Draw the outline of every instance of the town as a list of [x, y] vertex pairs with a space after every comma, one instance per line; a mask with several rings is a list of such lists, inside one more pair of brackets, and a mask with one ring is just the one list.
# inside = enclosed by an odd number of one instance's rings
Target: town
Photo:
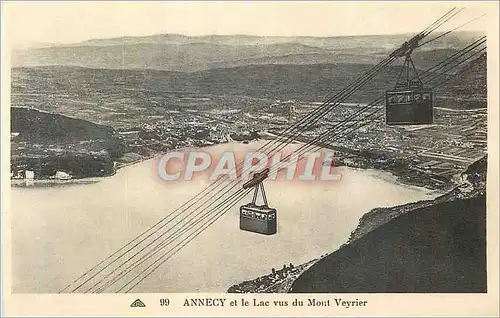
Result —
[[[335, 163], [353, 167], [389, 170], [399, 176], [403, 182], [436, 188], [446, 185], [459, 172], [486, 153], [486, 109], [477, 109], [469, 111], [460, 111], [436, 108], [435, 125], [420, 127], [401, 127], [387, 126], [383, 120], [379, 120], [350, 134], [349, 138], [323, 145], [338, 151], [339, 155]], [[204, 105], [210, 98], [203, 98], [197, 108], [192, 106], [181, 111], [166, 111], [162, 116], [152, 115], [138, 125], [135, 121], [118, 121], [112, 125], [117, 130], [117, 136], [126, 145], [122, 156], [116, 159], [115, 167], [119, 167], [177, 149], [208, 146], [216, 144], [236, 141], [245, 142], [260, 139], [274, 139], [290, 124], [313, 109], [316, 105], [297, 102], [276, 100], [259, 108], [222, 110]], [[12, 136], [12, 148], [14, 156], [35, 156], [71, 152], [83, 152], [93, 157], [102, 155], [102, 140], [85, 140], [54, 145], [31, 144], [27, 142], [16, 142], [15, 131]], [[298, 141], [308, 141], [325, 132], [329, 124], [325, 119], [320, 124], [296, 137]], [[335, 109], [335, 116], [340, 119], [347, 117], [363, 105], [353, 104], [345, 104]], [[100, 170], [109, 173], [114, 165], [104, 165]], [[15, 171], [15, 176], [21, 177], [20, 170]], [[108, 122], [99, 124], [112, 124]]]
[[[61, 161], [73, 161], [73, 156], [89, 162], [90, 169], [83, 170], [70, 164], [52, 167], [42, 174], [35, 173], [34, 179], [55, 177], [72, 178], [97, 177], [111, 175], [118, 168], [175, 150], [204, 147], [229, 142], [249, 142], [260, 139], [269, 140], [278, 138], [286, 129], [323, 104], [290, 94], [266, 92], [264, 96], [246, 95], [236, 91], [232, 94], [168, 91], [158, 82], [150, 82], [144, 74], [133, 71], [101, 71], [79, 68], [59, 68], [56, 74], [51, 68], [13, 68], [11, 106], [38, 110], [52, 114], [58, 114], [100, 125], [102, 132], [77, 138], [82, 130], [67, 132], [75, 138], [60, 140], [47, 138], [40, 140], [41, 133], [26, 141], [17, 131], [11, 131], [12, 151], [12, 179], [25, 177], [23, 173], [37, 165], [54, 165], [63, 154], [70, 157]], [[398, 176], [400, 182], [437, 189], [450, 186], [458, 173], [485, 154], [487, 146], [486, 74], [486, 54], [469, 64], [467, 72], [451, 79], [449, 85], [436, 90], [433, 125], [389, 126], [381, 117], [342, 138], [332, 138], [317, 145], [337, 151], [336, 165], [387, 170]], [[308, 142], [329, 131], [378, 96], [366, 93], [373, 87], [367, 87], [367, 92], [339, 104], [314, 125], [293, 136], [297, 142]], [[70, 79], [75, 71], [82, 77], [82, 85], [73, 86]], [[383, 101], [370, 106], [383, 112]], [[164, 73], [154, 73], [150, 76], [163, 76]], [[102, 74], [97, 79], [93, 76], [95, 72]], [[135, 82], [141, 83], [139, 87], [130, 86]], [[47, 162], [40, 164], [44, 157]], [[131, 83], [125, 81], [126, 75]]]

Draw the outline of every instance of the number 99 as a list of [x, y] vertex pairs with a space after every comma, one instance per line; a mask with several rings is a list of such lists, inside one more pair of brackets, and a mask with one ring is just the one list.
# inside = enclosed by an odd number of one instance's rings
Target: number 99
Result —
[[169, 306], [170, 302], [168, 298], [164, 298], [160, 299], [160, 306]]

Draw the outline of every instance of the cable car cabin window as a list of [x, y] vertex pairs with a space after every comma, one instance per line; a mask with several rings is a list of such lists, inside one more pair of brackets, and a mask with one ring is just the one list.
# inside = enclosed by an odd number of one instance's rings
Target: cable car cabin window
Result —
[[412, 93], [410, 93], [406, 95], [406, 102], [408, 103], [412, 103], [413, 101], [413, 97]]
[[397, 97], [397, 102], [398, 104], [405, 103], [405, 101], [406, 99], [404, 94], [398, 94]]
[[397, 96], [393, 94], [391, 95], [389, 95], [389, 103], [392, 104], [396, 104], [397, 102]]
[[420, 93], [416, 93], [415, 95], [414, 93], [414, 100], [415, 102], [419, 102], [422, 98], [422, 95]]

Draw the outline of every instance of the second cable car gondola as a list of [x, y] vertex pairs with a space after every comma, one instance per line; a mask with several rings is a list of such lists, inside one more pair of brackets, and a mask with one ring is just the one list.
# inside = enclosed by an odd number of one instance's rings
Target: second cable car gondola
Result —
[[[265, 169], [265, 170], [254, 175], [252, 179], [243, 185], [244, 190], [254, 187], [253, 201], [240, 207], [240, 229], [246, 231], [262, 234], [269, 235], [275, 234], [277, 231], [277, 210], [269, 207], [263, 184], [263, 180], [268, 177], [269, 169]], [[259, 190], [261, 191], [262, 196], [264, 203], [263, 205], [257, 205], [256, 202]]]
[[411, 58], [412, 48], [409, 48], [405, 53], [406, 57], [403, 67], [400, 73], [396, 84], [393, 89], [386, 91], [386, 124], [391, 125], [415, 125], [432, 124], [434, 115], [433, 108], [433, 90], [424, 86], [420, 79], [414, 64]]

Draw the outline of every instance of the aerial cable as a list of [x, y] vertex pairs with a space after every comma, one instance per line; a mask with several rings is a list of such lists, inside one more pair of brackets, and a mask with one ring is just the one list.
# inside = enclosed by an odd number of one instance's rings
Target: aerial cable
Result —
[[431, 30], [426, 31], [422, 37], [426, 37], [430, 34], [449, 21], [457, 15], [464, 10], [464, 8], [460, 8], [453, 12], [449, 15], [444, 18], [445, 19], [441, 21], [432, 27]]
[[[145, 240], [153, 236], [154, 235], [159, 233], [159, 229], [158, 229], [149, 234], [144, 240], [138, 243], [131, 247], [124, 253], [119, 257], [114, 260], [110, 263], [95, 273], [90, 277], [73, 289], [72, 292], [74, 292], [77, 290], [101, 273], [111, 265], [115, 263], [120, 258], [124, 257], [136, 247], [141, 244], [145, 242]], [[166, 231], [172, 230], [175, 226], [180, 224], [185, 218], [180, 221], [179, 221], [171, 227]], [[197, 211], [198, 210], [193, 210], [188, 216]], [[169, 223], [165, 224], [162, 228], [167, 225]], [[159, 238], [156, 238], [153, 242], [157, 240]], [[171, 220], [173, 221], [175, 218]], [[211, 203], [214, 204], [215, 202]], [[93, 288], [94, 286], [90, 287]], [[135, 253], [134, 256], [136, 255]]]
[[[162, 260], [159, 264], [152, 269], [148, 274], [141, 279], [129, 289], [128, 288], [127, 292], [136, 286], [152, 273], [160, 266], [166, 261], [174, 255], [178, 251], [194, 239], [206, 229], [216, 221], [230, 209], [242, 198], [248, 194], [253, 189], [249, 189], [248, 193], [243, 194], [241, 197], [237, 197], [236, 201], [233, 205], [228, 207], [223, 210], [217, 215], [211, 219], [209, 223], [204, 225], [204, 227], [199, 229], [194, 236], [186, 238], [179, 243], [184, 243], [181, 245], [176, 245], [177, 248], [174, 253], [167, 258]], [[117, 291], [119, 292], [122, 291], [125, 287], [129, 285], [131, 281]], [[152, 266], [160, 260], [158, 260], [149, 266]], [[149, 269], [146, 267], [145, 271]], [[186, 239], [190, 239], [187, 242]]]
[[[480, 46], [486, 42], [486, 40], [485, 39], [480, 42], [476, 44], [473, 48], [468, 51], [462, 52], [452, 60], [449, 61], [444, 64], [439, 68], [433, 71], [436, 72], [440, 70], [440, 69], [449, 64], [454, 62], [457, 59], [472, 52], [472, 50]], [[445, 73], [449, 70], [442, 72], [440, 75], [446, 74]]]
[[[472, 44], [467, 47], [467, 49], [464, 49], [457, 52], [439, 64], [432, 68], [432, 70], [428, 72], [426, 72], [426, 77], [431, 76], [429, 75], [435, 73], [438, 75], [434, 77], [434, 79], [442, 75], [443, 75], [447, 72], [452, 68], [447, 69], [446, 71], [440, 73], [436, 73], [439, 71], [444, 68], [448, 65], [455, 62], [456, 61], [465, 55], [466, 55], [472, 52], [478, 47], [485, 43], [486, 41], [485, 37], [482, 37], [482, 38], [476, 41]], [[474, 56], [478, 53], [473, 53]]]
[[[153, 255], [162, 249], [175, 242], [173, 241], [168, 244], [160, 243], [161, 247], [157, 250], [154, 249], [149, 251], [149, 252], [131, 265], [123, 270], [116, 276], [105, 285], [100, 288], [97, 292], [101, 292], [107, 288], [115, 284], [117, 281], [148, 260], [147, 258], [153, 251]], [[224, 202], [223, 206], [229, 205], [227, 209], [231, 208], [251, 191], [250, 188], [247, 192], [246, 190], [237, 195], [229, 198], [228, 202]], [[194, 226], [198, 225], [200, 221], [205, 220], [205, 224], [209, 222], [211, 219], [201, 219], [187, 227], [189, 228], [184, 228], [178, 233], [173, 233], [177, 235], [174, 239], [178, 239], [191, 230]], [[187, 237], [191, 236], [194, 232], [190, 234], [188, 233]]]
[[485, 14], [482, 15], [477, 17], [463, 24], [462, 24], [455, 28], [451, 30], [447, 31], [440, 35], [425, 42], [418, 45], [417, 48], [432, 42], [449, 34], [463, 27], [476, 21], [485, 16], [487, 15]]
[[[173, 237], [178, 238], [174, 236], [181, 232], [180, 236], [181, 235], [203, 220], [203, 218], [198, 218], [198, 220], [193, 223], [189, 224], [181, 224], [182, 227], [173, 231], [173, 232], [154, 247], [150, 250], [154, 250], [161, 247], [164, 243]], [[168, 234], [167, 232], [162, 234], [149, 243], [148, 245], [141, 249], [133, 255], [126, 260], [116, 268], [113, 271], [117, 270], [133, 259], [142, 252], [147, 249], [151, 247], [150, 245], [162, 238], [162, 236]], [[220, 206], [225, 204], [229, 201], [233, 199], [234, 197], [238, 196], [238, 192], [242, 192], [244, 189], [240, 189], [231, 195], [208, 212], [213, 211], [220, 207]], [[89, 291], [111, 275], [112, 275], [112, 271], [100, 281], [95, 284], [85, 291], [89, 293]], [[197, 214], [189, 219], [186, 223], [190, 222], [200, 215], [203, 210]], [[144, 255], [140, 260], [144, 258]]]
[[427, 27], [423, 30], [416, 35], [418, 36], [422, 36], [427, 33], [427, 32], [433, 28], [451, 14], [458, 9], [456, 8], [458, 7], [454, 7], [452, 8], [439, 18], [437, 19]]

